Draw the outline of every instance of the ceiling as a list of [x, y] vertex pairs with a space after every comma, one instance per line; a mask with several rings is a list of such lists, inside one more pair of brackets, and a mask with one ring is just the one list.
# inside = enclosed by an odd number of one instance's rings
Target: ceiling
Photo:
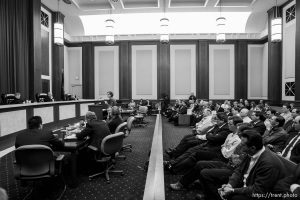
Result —
[[[60, 0], [59, 11], [65, 15], [65, 31], [68, 36], [73, 37], [98, 36], [103, 35], [104, 21], [111, 16], [115, 17], [116, 25], [119, 27], [115, 30], [117, 35], [127, 37], [131, 35], [155, 35], [158, 31], [150, 31], [155, 29], [155, 26], [159, 27], [159, 19], [166, 15], [170, 20], [172, 34], [176, 35], [191, 34], [208, 34], [213, 33], [213, 28], [209, 29], [210, 25], [215, 23], [215, 18], [219, 15], [220, 9], [227, 20], [228, 29], [226, 32], [232, 34], [254, 34], [258, 35], [265, 31], [267, 24], [267, 11], [276, 4], [276, 0], [183, 0], [70, 0], [72, 4], [67, 4]], [[52, 10], [57, 12], [58, 8], [57, 1], [53, 0], [42, 0], [42, 3]], [[133, 33], [132, 24], [139, 28], [136, 33]], [[279, 6], [289, 0], [277, 0]], [[93, 27], [99, 29], [96, 31], [87, 31]], [[233, 24], [236, 26], [234, 29]], [[194, 26], [200, 26], [197, 28]]]

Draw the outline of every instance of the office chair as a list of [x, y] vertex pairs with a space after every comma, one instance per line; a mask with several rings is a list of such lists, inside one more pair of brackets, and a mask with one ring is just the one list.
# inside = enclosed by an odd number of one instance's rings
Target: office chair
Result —
[[[53, 152], [48, 146], [42, 145], [25, 145], [20, 147], [15, 150], [15, 159], [16, 159], [14, 171], [15, 177], [17, 180], [28, 181], [37, 181], [43, 179], [56, 177], [61, 174], [61, 166], [64, 155], [60, 155], [56, 159]], [[58, 199], [62, 198], [66, 190], [66, 185], [64, 180], [62, 176], [60, 176], [64, 185], [64, 188]], [[29, 193], [23, 198], [26, 199], [33, 193], [34, 186]], [[55, 161], [57, 161], [59, 165], [58, 170], [55, 170]]]
[[115, 133], [122, 132], [125, 134], [125, 133], [127, 126], [127, 122], [122, 122], [124, 123], [119, 124], [115, 131]]
[[135, 121], [134, 126], [146, 126], [147, 124], [144, 120], [145, 116], [146, 116], [148, 111], [148, 107], [146, 106], [140, 106], [138, 112], [137, 110], [137, 115], [134, 116], [136, 120]]
[[[127, 128], [125, 134], [125, 138], [129, 136], [131, 132], [133, 121], [134, 123], [135, 118], [132, 116], [128, 118], [127, 121]], [[128, 151], [132, 152], [132, 145], [130, 144], [126, 144], [124, 145], [123, 146], [121, 150], [123, 151], [126, 150], [130, 150]]]
[[36, 96], [36, 101], [39, 102], [45, 102], [45, 99], [49, 96], [45, 93], [37, 93]]
[[89, 176], [89, 180], [91, 180], [96, 177], [102, 174], [105, 174], [105, 178], [107, 183], [110, 183], [109, 173], [117, 173], [122, 175], [123, 177], [124, 173], [123, 170], [112, 170], [113, 167], [114, 169], [113, 158], [111, 155], [114, 155], [121, 150], [123, 143], [124, 135], [123, 131], [118, 133], [112, 134], [107, 136], [102, 140], [101, 145], [101, 147], [100, 151], [97, 147], [90, 145], [87, 147], [93, 151], [94, 151], [94, 158], [97, 163], [99, 163], [104, 164], [105, 168], [105, 170], [103, 171]]
[[6, 104], [4, 105], [9, 104], [10, 104], [16, 99], [14, 94], [3, 94], [1, 95], [2, 103], [2, 104]]

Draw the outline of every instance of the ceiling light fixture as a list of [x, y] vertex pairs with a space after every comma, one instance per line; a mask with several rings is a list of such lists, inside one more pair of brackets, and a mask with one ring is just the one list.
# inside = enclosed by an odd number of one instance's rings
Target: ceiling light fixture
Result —
[[160, 21], [160, 42], [163, 44], [168, 44], [169, 42], [169, 20], [170, 19], [166, 18], [165, 14], [166, 10], [166, 5], [165, 0], [163, 1], [164, 5], [163, 4], [164, 8], [164, 18], [161, 18]]
[[278, 11], [277, 0], [276, 1], [275, 12], [275, 16], [271, 21], [271, 42], [281, 42], [282, 38], [282, 18], [280, 17], [278, 17]]
[[[64, 45], [64, 27], [62, 22], [60, 22], [60, 17], [58, 16], [57, 18], [57, 22], [54, 23], [54, 43], [57, 45]], [[58, 9], [58, 15], [59, 15], [59, 1], [61, 0], [58, 0], [58, 7], [57, 5]]]
[[110, 10], [110, 18], [105, 21], [105, 31], [106, 29], [105, 43], [109, 45], [113, 45], [115, 42], [115, 38], [114, 29], [115, 21], [111, 18], [111, 14], [112, 14]]
[[219, 4], [220, 10], [219, 8], [220, 16], [216, 20], [217, 31], [216, 32], [216, 42], [221, 43], [222, 43], [226, 41], [225, 30], [226, 22], [226, 18], [221, 15], [222, 13], [222, 0], [220, 0], [220, 6]]

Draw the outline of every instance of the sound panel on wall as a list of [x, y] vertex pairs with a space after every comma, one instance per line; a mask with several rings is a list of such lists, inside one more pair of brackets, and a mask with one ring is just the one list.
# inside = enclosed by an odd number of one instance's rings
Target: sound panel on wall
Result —
[[210, 99], [234, 99], [235, 68], [234, 51], [234, 45], [209, 45], [209, 83], [210, 87], [209, 96]]
[[119, 99], [119, 47], [117, 46], [97, 46], [94, 48], [95, 58], [95, 63], [94, 61], [95, 69], [95, 98], [107, 98], [107, 91], [112, 91], [114, 94], [114, 98]]
[[196, 95], [196, 45], [171, 45], [170, 48], [170, 87], [171, 99], [187, 99], [192, 91]]
[[157, 99], [157, 45], [133, 45], [132, 48], [132, 99]]
[[267, 99], [268, 93], [268, 43], [260, 45], [248, 45], [248, 99]]

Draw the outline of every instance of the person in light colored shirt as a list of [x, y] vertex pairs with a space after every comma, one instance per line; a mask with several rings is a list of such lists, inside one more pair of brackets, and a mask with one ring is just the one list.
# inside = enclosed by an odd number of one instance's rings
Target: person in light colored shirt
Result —
[[252, 121], [248, 116], [249, 110], [245, 108], [243, 108], [240, 112], [240, 116], [243, 120], [243, 123], [250, 123]]
[[286, 122], [292, 119], [292, 113], [290, 112], [290, 108], [291, 108], [289, 104], [284, 104], [282, 107], [282, 113], [280, 115], [284, 118]]
[[210, 109], [207, 108], [203, 110], [203, 117], [200, 122], [196, 123], [196, 130], [197, 134], [199, 134], [203, 133], [203, 131], [210, 127], [214, 125], [212, 122], [212, 113]]

